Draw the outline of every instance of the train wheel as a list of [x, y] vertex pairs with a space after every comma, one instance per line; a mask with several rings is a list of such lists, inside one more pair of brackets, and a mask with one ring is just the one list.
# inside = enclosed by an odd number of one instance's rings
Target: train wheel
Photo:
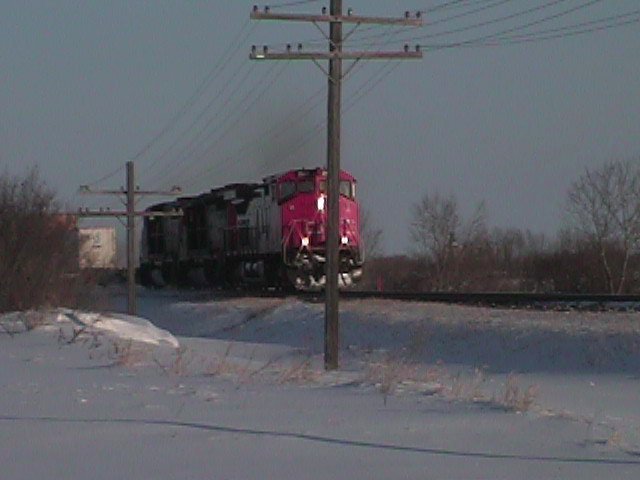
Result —
[[142, 264], [139, 268], [139, 281], [142, 286], [146, 287], [150, 287], [152, 283], [151, 281], [150, 274], [150, 269], [148, 265], [144, 264]]
[[160, 268], [153, 268], [150, 272], [150, 277], [152, 286], [156, 288], [164, 288], [166, 285], [162, 271]]
[[190, 285], [196, 288], [204, 288], [208, 286], [207, 276], [204, 267], [195, 267], [190, 269], [188, 275]]

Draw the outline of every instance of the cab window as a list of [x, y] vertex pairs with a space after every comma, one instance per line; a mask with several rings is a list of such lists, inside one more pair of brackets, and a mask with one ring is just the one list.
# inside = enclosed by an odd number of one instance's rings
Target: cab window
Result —
[[279, 189], [279, 201], [283, 201], [293, 196], [296, 192], [296, 186], [295, 182], [288, 181], [280, 184]]
[[306, 180], [298, 182], [298, 192], [301, 193], [310, 193], [314, 192], [314, 182], [311, 180]]
[[[340, 183], [340, 194], [348, 198], [353, 199], [355, 196], [355, 184], [351, 182], [343, 179]], [[319, 189], [321, 193], [326, 193], [327, 189], [327, 183], [326, 179], [319, 182]]]
[[353, 194], [352, 183], [348, 181], [341, 181], [340, 184], [340, 194], [348, 198], [353, 198]]

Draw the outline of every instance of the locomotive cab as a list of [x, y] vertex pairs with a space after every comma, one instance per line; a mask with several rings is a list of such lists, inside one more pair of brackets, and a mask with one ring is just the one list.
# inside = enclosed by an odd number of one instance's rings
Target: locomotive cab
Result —
[[[321, 288], [326, 281], [325, 275], [327, 232], [327, 172], [323, 169], [297, 170], [283, 175], [277, 181], [277, 202], [281, 209], [282, 229], [282, 255], [289, 278], [297, 288], [306, 289]], [[340, 229], [339, 233], [340, 267], [339, 283], [343, 287], [350, 286], [361, 277], [362, 258], [359, 235], [359, 209], [355, 197], [356, 181], [349, 173], [342, 171], [340, 177]]]

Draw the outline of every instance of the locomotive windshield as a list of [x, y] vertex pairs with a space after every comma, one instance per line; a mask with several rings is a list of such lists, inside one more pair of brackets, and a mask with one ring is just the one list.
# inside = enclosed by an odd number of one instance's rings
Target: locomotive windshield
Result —
[[[351, 182], [343, 179], [340, 183], [340, 194], [348, 198], [353, 199], [355, 196], [355, 185]], [[327, 183], [325, 179], [320, 182], [320, 192], [325, 193], [327, 189], [326, 187]]]
[[[315, 184], [313, 180], [309, 179], [297, 181], [288, 181], [282, 182], [279, 186], [279, 201], [283, 202], [294, 196], [298, 193], [315, 193]], [[355, 186], [353, 182], [346, 180], [342, 180], [340, 183], [340, 194], [350, 199], [355, 199]], [[327, 184], [326, 180], [321, 180], [318, 185], [319, 193], [326, 193], [327, 188]]]
[[286, 201], [288, 199], [292, 197], [297, 193], [313, 193], [315, 190], [315, 186], [313, 180], [303, 180], [298, 182], [288, 181], [281, 183], [279, 189], [279, 198], [280, 202]]
[[306, 180], [298, 182], [298, 192], [301, 193], [313, 193], [315, 189], [314, 182], [311, 180]]

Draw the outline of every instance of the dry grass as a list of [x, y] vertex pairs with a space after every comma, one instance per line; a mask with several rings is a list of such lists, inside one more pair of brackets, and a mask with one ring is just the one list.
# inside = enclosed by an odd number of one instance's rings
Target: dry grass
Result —
[[27, 331], [30, 331], [37, 328], [45, 325], [48, 323], [47, 314], [44, 312], [36, 310], [31, 310], [26, 312], [23, 316], [23, 322]]
[[112, 356], [115, 365], [130, 368], [148, 362], [150, 358], [150, 350], [144, 345], [129, 340], [124, 342], [112, 341]]
[[448, 399], [453, 400], [476, 402], [486, 401], [487, 398], [483, 391], [483, 387], [486, 382], [486, 376], [484, 370], [479, 368], [476, 368], [472, 377], [466, 377], [459, 373], [453, 376], [451, 385], [445, 389], [445, 395]]
[[171, 366], [171, 371], [174, 375], [181, 376], [185, 375], [188, 373], [190, 362], [191, 364], [192, 358], [187, 355], [188, 351], [185, 347], [182, 346], [176, 349], [173, 363]]
[[419, 364], [410, 362], [404, 359], [389, 356], [382, 361], [369, 364], [365, 370], [360, 382], [364, 384], [374, 385], [382, 395], [385, 406], [389, 396], [393, 395], [404, 389], [411, 389], [426, 394], [442, 393], [441, 380], [444, 374], [441, 365], [425, 367]]
[[511, 373], [508, 376], [505, 383], [505, 388], [499, 404], [509, 411], [520, 412], [526, 412], [532, 407], [539, 393], [539, 386], [535, 385], [531, 385], [524, 389], [520, 388], [516, 374]]
[[323, 373], [317, 370], [312, 367], [312, 361], [310, 356], [308, 356], [294, 363], [283, 371], [279, 376], [277, 381], [281, 384], [288, 383], [293, 383], [300, 384], [317, 382]]
[[507, 376], [503, 391], [491, 395], [487, 393], [487, 378], [485, 369], [477, 367], [471, 376], [460, 373], [449, 375], [444, 366], [440, 364], [426, 368], [421, 365], [389, 357], [383, 361], [369, 364], [364, 373], [360, 383], [374, 385], [382, 395], [385, 406], [389, 397], [402, 390], [409, 389], [426, 394], [437, 394], [448, 400], [477, 403], [481, 403], [511, 412], [525, 412], [530, 410], [538, 397], [539, 389], [538, 385], [531, 385], [523, 389], [519, 384], [517, 376], [513, 373]]
[[236, 371], [236, 367], [233, 363], [229, 361], [229, 356], [233, 347], [233, 343], [229, 343], [223, 355], [220, 357], [209, 361], [209, 365], [205, 369], [204, 375], [212, 376], [229, 375]]

